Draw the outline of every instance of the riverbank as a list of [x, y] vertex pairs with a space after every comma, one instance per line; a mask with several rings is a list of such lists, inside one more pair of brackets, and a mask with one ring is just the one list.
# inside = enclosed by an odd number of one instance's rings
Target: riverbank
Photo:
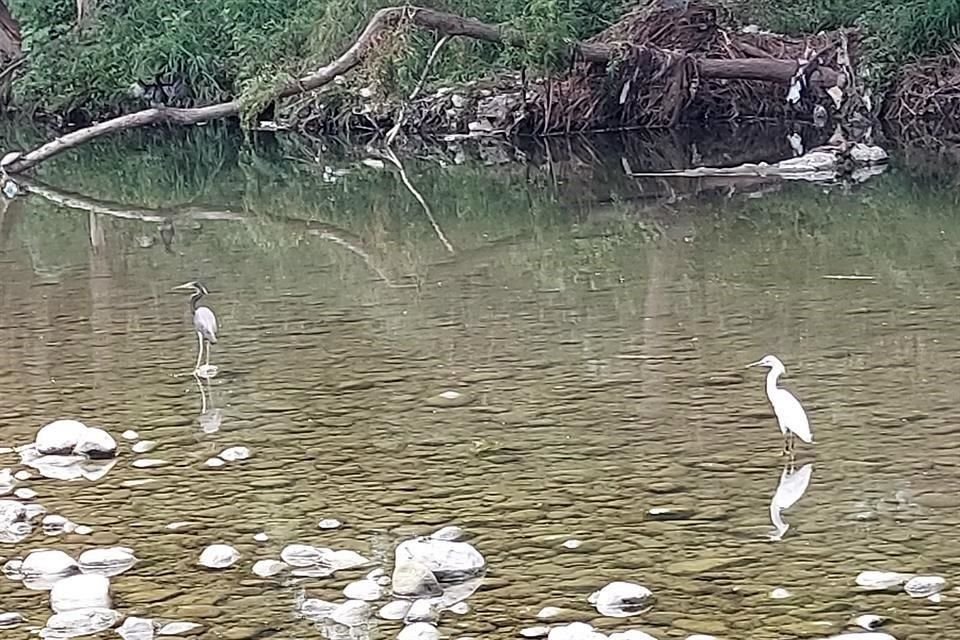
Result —
[[[12, 81], [11, 107], [21, 114], [53, 123], [58, 129], [81, 126], [153, 107], [93, 132], [92, 137], [134, 126], [168, 123], [193, 124], [223, 117], [239, 117], [248, 128], [288, 129], [309, 135], [359, 132], [381, 137], [394, 128], [414, 133], [480, 136], [552, 135], [586, 131], [673, 127], [768, 118], [782, 123], [813, 122], [832, 131], [840, 124], [845, 139], [867, 139], [883, 124], [896, 131], [936, 136], [957, 126], [957, 118], [936, 116], [960, 111], [960, 74], [953, 56], [901, 67], [903, 59], [940, 52], [947, 46], [938, 29], [950, 31], [960, 18], [935, 3], [908, 2], [895, 10], [874, 10], [859, 2], [806, 4], [754, 2], [653, 3], [623, 14], [619, 3], [500, 7], [460, 6], [463, 15], [483, 15], [489, 22], [465, 20], [459, 15], [409, 7], [376, 13], [358, 39], [362, 19], [356, 7], [337, 9], [320, 0], [293, 9], [280, 2], [258, 3], [256, 12], [246, 0], [223, 1], [169, 14], [171, 8], [141, 0], [126, 10], [102, 6], [81, 25], [69, 13], [40, 10], [49, 3], [13, 4], [22, 14], [25, 55], [6, 77]], [[911, 90], [928, 79], [934, 66], [949, 84], [934, 92]], [[22, 170], [52, 156], [8, 162], [8, 171]], [[778, 35], [755, 22], [797, 30], [797, 35]], [[56, 147], [56, 152], [92, 138], [84, 134]], [[353, 49], [318, 69], [353, 42]]]

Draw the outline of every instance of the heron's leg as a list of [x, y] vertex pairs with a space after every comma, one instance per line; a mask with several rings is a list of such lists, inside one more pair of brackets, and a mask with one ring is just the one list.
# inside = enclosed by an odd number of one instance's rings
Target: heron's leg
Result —
[[201, 333], [197, 331], [198, 339], [198, 352], [197, 361], [195, 366], [195, 370], [199, 369], [200, 364], [203, 351], [203, 337]]

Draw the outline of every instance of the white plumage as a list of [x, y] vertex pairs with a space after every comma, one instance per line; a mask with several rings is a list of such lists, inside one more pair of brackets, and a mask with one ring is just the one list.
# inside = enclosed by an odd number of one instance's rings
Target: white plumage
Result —
[[800, 402], [789, 391], [777, 387], [778, 378], [785, 373], [785, 366], [776, 356], [768, 355], [762, 359], [747, 366], [764, 366], [769, 368], [766, 380], [766, 394], [776, 416], [781, 433], [786, 437], [791, 438], [795, 436], [807, 444], [813, 444], [813, 437], [807, 416]]

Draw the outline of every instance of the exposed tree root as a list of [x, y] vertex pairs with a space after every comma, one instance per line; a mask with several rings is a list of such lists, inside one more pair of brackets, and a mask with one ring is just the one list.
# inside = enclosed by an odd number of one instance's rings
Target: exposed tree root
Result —
[[[283, 88], [278, 94], [278, 98], [288, 97], [320, 88], [359, 65], [369, 53], [381, 32], [396, 27], [401, 20], [436, 32], [446, 38], [457, 36], [522, 48], [527, 42], [525, 35], [516, 29], [500, 26], [429, 9], [408, 6], [385, 8], [377, 11], [353, 45], [337, 59]], [[631, 59], [647, 61], [649, 68], [671, 69], [677, 82], [668, 98], [674, 106], [670, 120], [675, 123], [683, 102], [682, 89], [686, 87], [684, 76], [716, 81], [741, 80], [772, 82], [786, 85], [791, 82], [800, 67], [796, 60], [771, 58], [767, 56], [726, 59], [695, 57], [641, 44], [629, 44]], [[139, 127], [161, 124], [190, 125], [239, 115], [243, 107], [238, 100], [197, 108], [153, 108], [122, 116], [69, 133], [15, 158], [8, 157], [1, 168], [9, 175], [23, 172], [74, 147], [108, 134]], [[571, 52], [579, 59], [587, 63], [607, 64], [620, 58], [624, 47], [602, 42], [591, 41], [571, 44]], [[814, 73], [810, 83], [831, 87], [837, 83], [838, 72], [821, 66]]]

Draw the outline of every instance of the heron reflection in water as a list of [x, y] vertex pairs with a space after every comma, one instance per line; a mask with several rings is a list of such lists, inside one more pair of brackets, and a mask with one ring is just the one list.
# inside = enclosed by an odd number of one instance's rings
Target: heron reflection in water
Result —
[[790, 525], [782, 519], [781, 512], [796, 504], [808, 489], [813, 469], [813, 463], [808, 463], [795, 472], [792, 462], [786, 464], [783, 468], [778, 486], [769, 506], [770, 519], [776, 530], [771, 536], [771, 540], [777, 541], [782, 539]]
[[[217, 343], [218, 322], [215, 315], [209, 307], [199, 305], [200, 300], [209, 292], [203, 284], [197, 281], [191, 281], [173, 288], [177, 290], [192, 290], [193, 293], [190, 298], [190, 303], [193, 315], [194, 326], [198, 339], [198, 354], [194, 374], [199, 376], [210, 377], [216, 374], [217, 367], [209, 365], [210, 351], [210, 345]], [[205, 366], [201, 370], [200, 363], [205, 350], [206, 356]]]
[[747, 367], [761, 366], [769, 369], [766, 379], [766, 394], [776, 416], [780, 430], [784, 437], [784, 447], [781, 456], [793, 451], [796, 437], [808, 444], [813, 444], [813, 437], [805, 411], [799, 401], [789, 391], [777, 387], [778, 378], [786, 372], [784, 365], [778, 358], [772, 355], [767, 355], [759, 361], [747, 365]]

